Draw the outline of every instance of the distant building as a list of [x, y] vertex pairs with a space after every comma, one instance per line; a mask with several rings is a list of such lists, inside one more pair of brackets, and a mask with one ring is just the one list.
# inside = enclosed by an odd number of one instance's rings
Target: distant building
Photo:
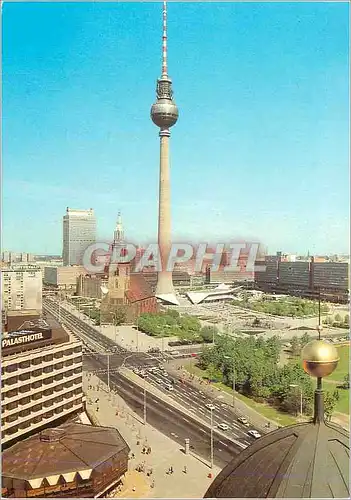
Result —
[[72, 422], [57, 427], [45, 430], [25, 440], [4, 451], [2, 455], [2, 497], [18, 498], [22, 497], [41, 498], [49, 497], [102, 498], [120, 483], [128, 469], [128, 461], [130, 448], [116, 429], [107, 427], [100, 427]]
[[42, 273], [39, 267], [35, 265], [29, 265], [14, 264], [14, 265], [1, 268], [1, 275], [2, 309], [6, 311], [9, 310], [42, 310]]
[[84, 275], [86, 272], [83, 266], [65, 266], [55, 267], [49, 266], [44, 268], [44, 284], [54, 287], [60, 290], [65, 290], [74, 293], [77, 291], [77, 279], [80, 275]]
[[[1, 389], [2, 413], [1, 417], [2, 437], [2, 445], [8, 446], [19, 439], [54, 423], [60, 419], [83, 409], [82, 372], [82, 343], [74, 337], [70, 335], [52, 318], [48, 316], [43, 320], [23, 321], [23, 317], [19, 318], [17, 324], [22, 323], [15, 331], [10, 327], [6, 335], [2, 336]], [[12, 324], [16, 320], [12, 318]]]
[[275, 256], [267, 256], [264, 261], [257, 261], [255, 265], [262, 265], [266, 267], [265, 271], [259, 271], [255, 272], [255, 283], [258, 288], [266, 292], [273, 293], [280, 293], [314, 299], [318, 298], [320, 293], [322, 300], [334, 302], [345, 303], [348, 301], [349, 288], [349, 265], [347, 262], [317, 261], [312, 256], [310, 260], [303, 261], [299, 260], [291, 262], [283, 261], [280, 252]]
[[66, 214], [63, 218], [63, 266], [77, 265], [81, 265], [84, 252], [90, 245], [96, 242], [96, 221], [93, 209], [85, 210], [81, 210], [71, 209], [67, 207]]
[[80, 274], [77, 279], [77, 295], [83, 297], [87, 297], [92, 298], [101, 299], [103, 295], [103, 289], [108, 289], [108, 275], [104, 274], [86, 275]]
[[5, 252], [2, 252], [2, 262], [9, 263], [9, 264], [16, 263], [23, 263], [32, 262], [34, 261], [34, 257], [32, 254], [24, 252], [20, 253], [11, 252], [7, 251], [3, 251]]

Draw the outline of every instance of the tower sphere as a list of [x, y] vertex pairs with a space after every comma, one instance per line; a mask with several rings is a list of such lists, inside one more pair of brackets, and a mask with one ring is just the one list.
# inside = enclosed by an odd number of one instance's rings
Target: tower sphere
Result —
[[166, 99], [158, 99], [155, 104], [152, 105], [151, 110], [151, 119], [156, 125], [162, 129], [167, 129], [172, 126], [177, 122], [178, 118], [178, 109], [176, 105], [172, 100]]
[[304, 371], [310, 375], [315, 377], [320, 378], [330, 375], [335, 369], [339, 360], [338, 352], [334, 346], [322, 340], [314, 340], [305, 345], [302, 351], [302, 359]]

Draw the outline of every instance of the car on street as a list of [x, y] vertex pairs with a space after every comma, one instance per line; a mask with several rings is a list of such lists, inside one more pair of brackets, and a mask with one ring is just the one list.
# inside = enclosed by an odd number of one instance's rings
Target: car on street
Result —
[[249, 435], [255, 438], [256, 439], [257, 439], [261, 437], [261, 435], [258, 431], [254, 430], [250, 430], [246, 433]]
[[220, 423], [219, 425], [218, 423], [218, 428], [224, 431], [228, 431], [229, 430], [229, 426], [228, 425], [224, 423]]
[[152, 373], [156, 371], [157, 371], [157, 367], [151, 367], [147, 369], [149, 370], [148, 371]]
[[166, 384], [165, 387], [168, 391], [173, 391], [174, 389], [172, 384]]
[[156, 379], [156, 383], [160, 384], [164, 384], [163, 383], [162, 379], [158, 379], [160, 378]]
[[158, 368], [161, 370], [165, 370], [164, 365], [163, 364], [159, 364]]
[[243, 425], [248, 426], [250, 425], [248, 419], [242, 416], [238, 418], [238, 421], [243, 424]]
[[168, 373], [165, 369], [164, 371], [163, 369], [162, 374], [164, 377], [168, 377]]
[[207, 407], [205, 408], [208, 408], [210, 410], [214, 410], [215, 408], [215, 406], [214, 405], [209, 403], [209, 404], [204, 405]]

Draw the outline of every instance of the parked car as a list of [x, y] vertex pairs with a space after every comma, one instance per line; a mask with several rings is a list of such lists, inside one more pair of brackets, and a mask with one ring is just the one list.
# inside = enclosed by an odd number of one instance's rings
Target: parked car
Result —
[[246, 433], [249, 435], [255, 438], [256, 439], [257, 439], [261, 437], [261, 435], [258, 431], [254, 430], [250, 430]]
[[207, 407], [205, 408], [208, 408], [210, 410], [214, 410], [215, 408], [215, 406], [214, 405], [209, 403], [209, 404], [204, 405]]
[[174, 389], [172, 384], [166, 384], [165, 387], [168, 391], [173, 391]]
[[243, 424], [243, 425], [248, 426], [250, 425], [248, 419], [246, 419], [246, 418], [242, 416], [238, 418], [238, 421]]
[[156, 379], [156, 382], [159, 384], [163, 384], [163, 383], [162, 379], [158, 379], [160, 378]]
[[220, 423], [219, 425], [218, 423], [218, 428], [224, 431], [228, 431], [229, 430], [229, 426], [228, 425], [224, 423]]

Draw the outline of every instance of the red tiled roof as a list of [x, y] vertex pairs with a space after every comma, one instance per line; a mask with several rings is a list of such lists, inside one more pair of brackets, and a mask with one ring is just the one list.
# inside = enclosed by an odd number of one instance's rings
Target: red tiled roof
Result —
[[126, 296], [129, 301], [133, 303], [139, 301], [154, 297], [154, 295], [149, 285], [145, 279], [144, 275], [141, 273], [130, 274], [130, 285], [128, 291], [126, 291]]

